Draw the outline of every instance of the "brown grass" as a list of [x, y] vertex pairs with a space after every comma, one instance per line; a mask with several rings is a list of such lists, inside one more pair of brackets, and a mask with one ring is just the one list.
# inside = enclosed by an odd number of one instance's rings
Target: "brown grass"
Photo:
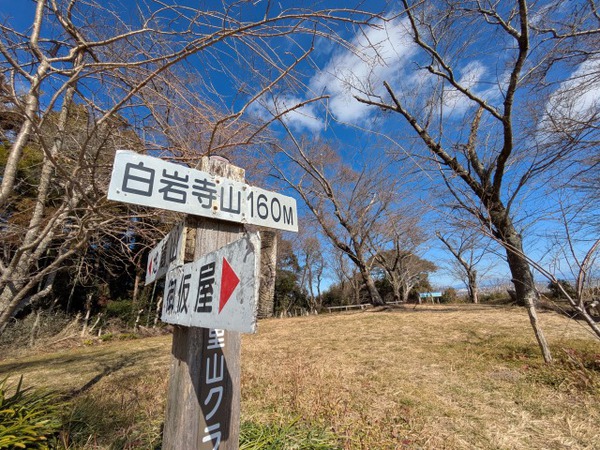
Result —
[[[515, 308], [464, 306], [420, 306], [416, 308], [350, 313], [261, 322], [257, 335], [245, 335], [242, 344], [242, 420], [261, 424], [298, 422], [311, 427], [330, 429], [338, 438], [340, 447], [351, 449], [600, 449], [600, 344], [582, 325], [553, 313], [540, 313], [542, 324], [558, 361], [552, 368], [543, 364], [524, 310]], [[76, 405], [97, 408], [98, 416], [111, 412], [116, 419], [100, 427], [88, 438], [87, 448], [105, 448], [120, 438], [123, 448], [151, 448], [156, 442], [162, 417], [168, 372], [170, 340], [169, 336], [110, 343], [49, 354], [38, 354], [0, 362], [0, 374], [25, 374], [25, 383], [54, 388], [75, 394]], [[92, 421], [93, 411], [85, 417]]]
[[551, 313], [541, 314], [543, 324], [557, 357], [566, 358], [562, 349], [597, 360], [595, 370], [584, 370], [567, 361], [551, 369], [542, 363], [524, 311], [520, 309], [466, 307], [420, 307], [396, 312], [357, 313], [280, 321], [272, 320], [261, 323], [259, 335], [245, 337], [243, 368], [243, 415], [262, 422], [296, 417], [330, 426], [346, 448], [425, 448], [438, 449], [505, 448], [540, 449], [563, 448], [600, 448], [598, 425], [600, 418], [599, 395], [600, 345], [580, 325]]

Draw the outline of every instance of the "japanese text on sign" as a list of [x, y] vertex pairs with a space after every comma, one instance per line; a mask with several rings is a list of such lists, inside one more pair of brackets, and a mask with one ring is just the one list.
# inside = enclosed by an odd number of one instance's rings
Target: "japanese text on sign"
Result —
[[175, 226], [171, 232], [163, 239], [158, 243], [156, 247], [149, 252], [148, 257], [145, 283], [147, 285], [158, 279], [162, 278], [167, 272], [169, 268], [172, 264], [180, 265], [183, 264], [183, 255], [185, 239], [185, 227], [183, 222]]
[[225, 344], [225, 332], [221, 329], [211, 329], [207, 330], [208, 336], [205, 355], [204, 386], [208, 392], [204, 391], [201, 399], [203, 408], [205, 412], [206, 425], [202, 442], [212, 444], [213, 450], [217, 450], [220, 444], [222, 435], [221, 429], [222, 425], [219, 417], [223, 415], [227, 416], [227, 411], [223, 411], [221, 407], [224, 396], [224, 391], [228, 374], [226, 373], [225, 358], [223, 351]]
[[298, 231], [296, 202], [293, 198], [193, 169], [152, 157], [138, 154], [133, 152], [120, 150], [116, 153], [108, 196], [112, 200], [148, 206], [241, 223], [247, 223], [266, 227], [292, 231]]
[[197, 261], [179, 266], [172, 266], [166, 276], [163, 309], [161, 319], [165, 322], [178, 325], [211, 328], [216, 327], [232, 331], [245, 332], [255, 332], [256, 322], [260, 253], [260, 239], [258, 233], [249, 233], [247, 236], [216, 251], [202, 256]]

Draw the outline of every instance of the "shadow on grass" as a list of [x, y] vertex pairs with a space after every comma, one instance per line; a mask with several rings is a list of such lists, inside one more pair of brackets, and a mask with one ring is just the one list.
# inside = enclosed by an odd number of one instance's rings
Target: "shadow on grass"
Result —
[[42, 370], [48, 373], [48, 379], [52, 380], [52, 376], [59, 377], [60, 373], [52, 374], [53, 370], [58, 369], [65, 370], [70, 373], [80, 373], [84, 376], [95, 374], [80, 387], [69, 389], [68, 385], [64, 386], [65, 390], [64, 399], [69, 400], [89, 390], [105, 377], [150, 359], [157, 353], [155, 348], [147, 348], [142, 350], [121, 353], [114, 349], [102, 349], [102, 351], [81, 353], [76, 355], [70, 354], [63, 354], [43, 355], [23, 361], [0, 363], [0, 374], [6, 375], [34, 373]]

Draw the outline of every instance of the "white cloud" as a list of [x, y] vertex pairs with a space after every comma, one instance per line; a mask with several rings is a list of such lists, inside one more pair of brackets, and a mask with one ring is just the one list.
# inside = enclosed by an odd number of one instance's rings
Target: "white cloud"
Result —
[[341, 121], [353, 123], [363, 120], [372, 112], [373, 108], [358, 102], [354, 99], [354, 95], [361, 95], [365, 97], [365, 93], [381, 93], [383, 88], [382, 83], [385, 79], [389, 81], [396, 79], [402, 71], [402, 66], [415, 51], [414, 45], [410, 34], [407, 20], [395, 20], [387, 22], [381, 22], [377, 28], [372, 27], [359, 31], [349, 44], [350, 47], [341, 52], [336, 53], [323, 69], [313, 76], [309, 84], [310, 89], [313, 95], [330, 94], [329, 108], [332, 114]]
[[[475, 91], [485, 75], [487, 71], [486, 67], [478, 61], [468, 63], [461, 71], [458, 81], [459, 84], [470, 91]], [[473, 103], [469, 98], [459, 91], [451, 87], [444, 92], [443, 101], [445, 107], [449, 109], [445, 110], [447, 114], [463, 114]]]
[[[574, 118], [583, 119], [593, 113], [597, 112], [600, 99], [600, 58], [596, 57], [584, 61], [559, 88], [550, 101], [551, 105], [560, 112], [562, 116]], [[565, 96], [569, 97], [570, 101], [564, 102]]]
[[[312, 95], [328, 94], [330, 98], [328, 105], [330, 111], [338, 120], [349, 123], [358, 123], [367, 119], [377, 109], [356, 101], [355, 96], [374, 98], [379, 95], [386, 100], [388, 97], [383, 86], [383, 80], [399, 90], [397, 85], [402, 84], [402, 91], [411, 92], [421, 92], [424, 98], [431, 93], [438, 79], [426, 70], [414, 70], [418, 48], [414, 42], [408, 18], [379, 23], [377, 28], [361, 29], [350, 43], [349, 48], [335, 54], [320, 72], [314, 75], [309, 84]], [[492, 82], [486, 78], [491, 74], [488, 68], [482, 61], [473, 61], [466, 64], [457, 74], [459, 83], [474, 94], [492, 102], [502, 97], [502, 93], [506, 80], [496, 80]], [[464, 114], [474, 103], [466, 96], [447, 84], [442, 98], [445, 116]]]
[[[328, 62], [309, 79], [307, 92], [303, 98], [286, 95], [262, 104], [273, 115], [308, 99], [323, 95], [330, 96], [327, 102], [328, 112], [337, 120], [351, 124], [364, 124], [377, 109], [357, 101], [354, 96], [389, 100], [382, 81], [387, 82], [398, 91], [418, 93], [424, 98], [431, 94], [439, 79], [426, 70], [416, 70], [418, 46], [414, 42], [408, 18], [378, 22], [369, 27], [361, 28], [343, 49], [336, 51], [324, 42], [320, 42], [320, 55], [329, 57]], [[492, 103], [502, 98], [502, 90], [506, 87], [507, 77], [504, 73], [501, 80], [494, 77], [488, 66], [483, 61], [472, 61], [467, 63], [457, 72], [458, 82], [476, 95]], [[288, 125], [298, 130], [304, 129], [313, 132], [320, 132], [325, 126], [320, 104], [310, 103], [285, 115], [285, 119]], [[469, 98], [447, 84], [442, 98], [445, 116], [462, 115], [474, 104]]]
[[591, 57], [579, 65], [551, 96], [546, 106], [546, 113], [540, 123], [540, 131], [544, 137], [546, 133], [550, 133], [557, 127], [567, 126], [572, 123], [584, 124], [593, 119], [600, 109], [600, 57]]
[[263, 120], [270, 120], [288, 110], [291, 110], [282, 116], [282, 120], [291, 128], [295, 130], [300, 130], [304, 129], [313, 132], [320, 132], [324, 127], [323, 121], [319, 119], [316, 110], [316, 104], [310, 103], [297, 108], [294, 108], [304, 101], [300, 98], [292, 96], [280, 96], [276, 98], [262, 98], [260, 103], [256, 102], [250, 106], [249, 112], [259, 117]]

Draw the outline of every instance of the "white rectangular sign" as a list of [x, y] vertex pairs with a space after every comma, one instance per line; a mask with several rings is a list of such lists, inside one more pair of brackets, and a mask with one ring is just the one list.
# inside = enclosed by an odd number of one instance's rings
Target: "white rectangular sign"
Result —
[[174, 227], [157, 245], [154, 249], [150, 251], [148, 256], [145, 283], [147, 285], [164, 276], [167, 272], [172, 264], [178, 265], [182, 265], [184, 257], [186, 233], [183, 221]]
[[290, 231], [298, 231], [297, 212], [296, 202], [294, 198], [268, 191], [245, 184], [149, 156], [141, 155], [130, 151], [118, 150], [116, 154], [108, 194], [108, 199], [134, 204], [159, 208], [212, 218]]
[[171, 268], [166, 276], [163, 306], [161, 319], [165, 322], [178, 325], [218, 329], [250, 333], [256, 331], [256, 322], [260, 267], [260, 239], [258, 233], [250, 233], [243, 238], [185, 265]]

